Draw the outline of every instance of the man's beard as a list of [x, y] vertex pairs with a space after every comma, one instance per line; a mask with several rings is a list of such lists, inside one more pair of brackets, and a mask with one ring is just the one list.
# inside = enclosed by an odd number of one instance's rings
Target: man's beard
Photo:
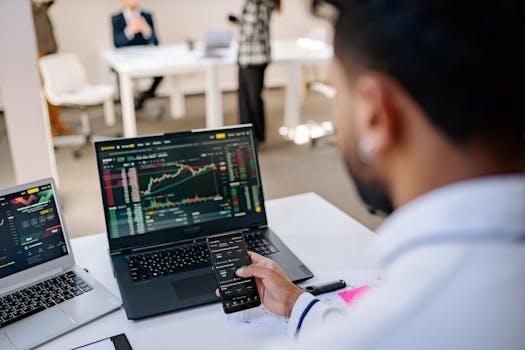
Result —
[[359, 195], [367, 207], [370, 213], [375, 214], [381, 213], [387, 215], [393, 212], [394, 209], [392, 201], [384, 187], [385, 186], [378, 181], [370, 180], [364, 180], [357, 169], [357, 166], [353, 166], [352, 161], [347, 158], [345, 158], [346, 167], [355, 185]]

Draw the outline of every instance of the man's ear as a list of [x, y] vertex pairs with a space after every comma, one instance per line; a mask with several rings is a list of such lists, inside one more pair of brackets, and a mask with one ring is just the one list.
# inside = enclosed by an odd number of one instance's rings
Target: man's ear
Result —
[[401, 122], [399, 114], [394, 102], [395, 88], [388, 78], [379, 73], [373, 72], [367, 72], [360, 75], [355, 82], [356, 100], [357, 135], [359, 144], [363, 151], [366, 152], [369, 159], [374, 159], [389, 150], [397, 138], [397, 131]]

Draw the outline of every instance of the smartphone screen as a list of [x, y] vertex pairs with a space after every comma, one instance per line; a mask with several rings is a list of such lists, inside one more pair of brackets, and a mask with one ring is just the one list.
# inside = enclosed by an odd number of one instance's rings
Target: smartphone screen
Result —
[[242, 278], [237, 276], [235, 272], [239, 267], [246, 266], [250, 264], [245, 241], [242, 233], [234, 233], [209, 237], [207, 241], [212, 259], [212, 264], [217, 282], [225, 313], [231, 313], [259, 306], [260, 300], [254, 278]]

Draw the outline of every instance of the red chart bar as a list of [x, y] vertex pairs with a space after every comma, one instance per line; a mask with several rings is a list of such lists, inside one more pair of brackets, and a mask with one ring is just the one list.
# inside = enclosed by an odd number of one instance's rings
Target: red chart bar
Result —
[[105, 185], [106, 194], [108, 206], [114, 206], [114, 198], [112, 188], [111, 180], [111, 176], [109, 171], [105, 171], [103, 176]]
[[238, 150], [237, 153], [237, 158], [238, 166], [240, 174], [240, 179], [242, 180], [246, 180], [246, 167], [244, 157], [242, 153], [242, 150]]

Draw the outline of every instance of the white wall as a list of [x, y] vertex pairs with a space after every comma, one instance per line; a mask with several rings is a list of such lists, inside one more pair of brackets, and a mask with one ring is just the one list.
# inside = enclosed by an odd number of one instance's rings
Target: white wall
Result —
[[[52, 148], [51, 133], [48, 115], [41, 92], [40, 82], [37, 65], [37, 49], [29, 0], [0, 0], [0, 46], [3, 50], [0, 54], [0, 81], [3, 106], [15, 178], [15, 182], [19, 184], [47, 177], [57, 177], [55, 155]], [[4, 152], [0, 157], [0, 167], [4, 167], [8, 160], [8, 155]], [[3, 185], [7, 184], [3, 178]]]
[[[66, 52], [73, 52], [79, 55], [87, 70], [88, 76], [93, 83], [101, 78], [101, 68], [99, 64], [98, 53], [101, 49], [113, 47], [112, 40], [110, 15], [117, 12], [121, 9], [120, 0], [57, 0], [50, 12], [59, 46], [59, 50]], [[142, 0], [142, 7], [146, 10], [153, 12], [156, 29], [161, 43], [168, 44], [182, 42], [189, 38], [199, 40], [203, 37], [206, 30], [212, 28], [227, 28], [226, 16], [231, 12], [237, 13], [241, 8], [242, 0]], [[307, 36], [313, 28], [321, 26], [326, 28], [330, 27], [324, 21], [314, 18], [309, 12], [309, 0], [283, 0], [283, 11], [273, 15], [271, 27], [273, 38], [294, 38]], [[271, 67], [267, 77], [267, 85], [274, 85], [282, 83], [284, 74], [281, 67]], [[221, 79], [224, 88], [236, 88], [235, 70], [230, 69], [221, 72]], [[193, 77], [186, 85], [188, 91], [198, 90], [202, 83], [202, 79]]]

